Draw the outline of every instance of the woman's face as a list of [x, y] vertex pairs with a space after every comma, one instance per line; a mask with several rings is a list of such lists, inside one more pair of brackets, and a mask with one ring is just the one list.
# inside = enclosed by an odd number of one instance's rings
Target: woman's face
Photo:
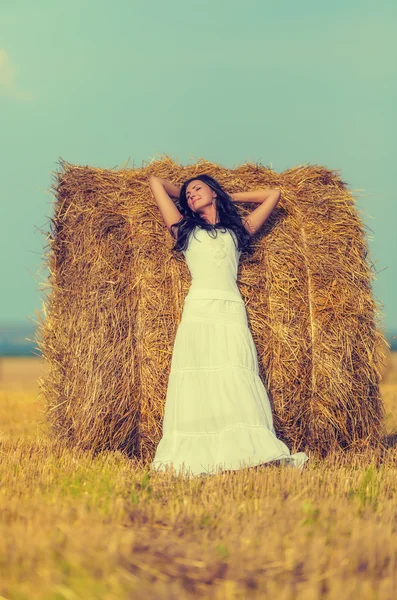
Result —
[[212, 189], [212, 188], [199, 179], [195, 180], [192, 180], [188, 185], [186, 189], [186, 196], [188, 205], [192, 211], [197, 212], [202, 212], [203, 208], [212, 205], [212, 200], [216, 197], [216, 193]]

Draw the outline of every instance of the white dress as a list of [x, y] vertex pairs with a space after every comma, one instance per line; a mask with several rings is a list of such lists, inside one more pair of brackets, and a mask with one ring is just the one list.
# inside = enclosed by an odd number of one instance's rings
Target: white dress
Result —
[[184, 303], [181, 320], [176, 333], [164, 409], [163, 432], [151, 466], [155, 470], [170, 471], [186, 475], [214, 474], [224, 470], [235, 470], [276, 460], [293, 467], [302, 468], [308, 457], [303, 451], [292, 455], [286, 444], [276, 437], [269, 398], [259, 375], [257, 353], [248, 323], [245, 305], [236, 282], [240, 253], [234, 242], [236, 238], [232, 230], [212, 232], [197, 226], [190, 236], [188, 248], [184, 253], [192, 278], [192, 282]]

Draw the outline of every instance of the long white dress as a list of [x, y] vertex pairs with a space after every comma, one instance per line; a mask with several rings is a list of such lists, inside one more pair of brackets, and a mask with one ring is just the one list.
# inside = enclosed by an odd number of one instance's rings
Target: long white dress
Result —
[[185, 299], [181, 319], [175, 336], [163, 418], [163, 433], [151, 465], [153, 470], [188, 475], [214, 474], [224, 470], [233, 470], [275, 461], [302, 469], [308, 457], [303, 451], [292, 455], [286, 444], [276, 437], [269, 398], [259, 374], [257, 352], [248, 323], [245, 305], [236, 282], [240, 254], [235, 244], [236, 237], [232, 230], [218, 230], [216, 239], [214, 233], [197, 226], [190, 236], [188, 248], [184, 253], [192, 278], [191, 286]]

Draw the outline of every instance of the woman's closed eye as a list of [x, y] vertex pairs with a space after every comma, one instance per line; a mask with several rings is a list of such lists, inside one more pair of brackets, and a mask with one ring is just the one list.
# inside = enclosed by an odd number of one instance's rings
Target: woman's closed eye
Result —
[[[197, 190], [201, 189], [201, 187], [197, 187], [196, 190], [197, 192]], [[191, 195], [188, 196], [191, 198]]]

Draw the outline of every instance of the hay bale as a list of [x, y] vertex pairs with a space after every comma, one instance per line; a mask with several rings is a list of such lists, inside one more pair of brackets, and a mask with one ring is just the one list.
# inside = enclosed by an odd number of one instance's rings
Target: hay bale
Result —
[[[369, 262], [364, 229], [351, 194], [335, 172], [320, 166], [300, 166], [279, 174], [261, 165], [245, 164], [231, 171], [203, 160], [184, 168], [166, 157], [135, 169], [110, 170], [73, 165], [62, 160], [52, 188], [55, 193], [54, 214], [50, 221], [49, 249], [44, 258], [50, 272], [49, 289], [37, 334], [38, 345], [48, 364], [47, 374], [40, 382], [47, 406], [46, 414], [53, 436], [70, 446], [93, 450], [119, 450], [150, 461], [161, 436], [162, 418], [174, 339], [190, 281], [190, 273], [182, 255], [172, 251], [174, 242], [163, 222], [147, 181], [151, 173], [180, 184], [187, 178], [204, 171], [217, 179], [230, 192], [277, 186], [282, 189], [282, 199], [260, 231], [253, 237], [254, 255], [241, 255], [238, 284], [247, 308], [249, 322], [258, 353], [261, 375], [271, 399], [276, 433], [294, 451], [310, 451], [320, 457], [337, 448], [379, 447], [383, 444], [385, 411], [378, 391], [385, 339], [377, 326], [380, 314], [371, 290], [372, 266]], [[241, 215], [247, 215], [254, 206], [236, 203]]]

